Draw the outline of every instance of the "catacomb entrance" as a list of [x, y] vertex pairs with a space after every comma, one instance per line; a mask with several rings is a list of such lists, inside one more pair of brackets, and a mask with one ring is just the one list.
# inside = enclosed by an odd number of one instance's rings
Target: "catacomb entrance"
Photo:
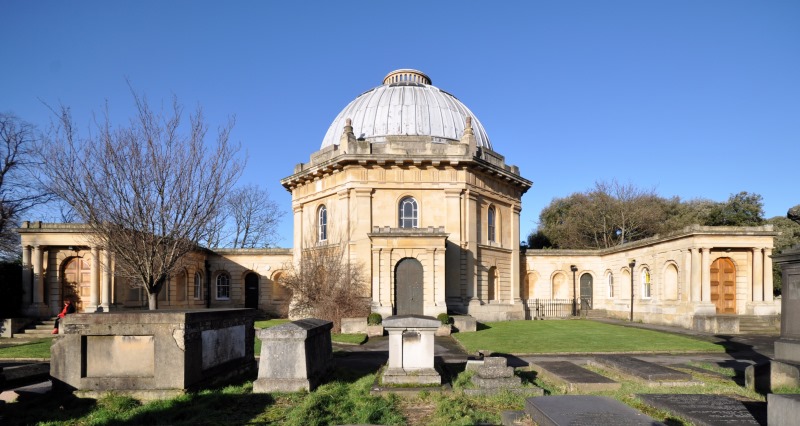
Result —
[[399, 261], [395, 270], [395, 297], [396, 315], [416, 314], [420, 315], [424, 315], [424, 304], [423, 267], [419, 261], [413, 258], [405, 258]]
[[716, 306], [716, 312], [719, 314], [736, 314], [736, 286], [735, 279], [736, 273], [735, 266], [731, 259], [727, 258], [719, 258], [713, 262], [710, 268], [710, 297], [712, 301]]
[[258, 309], [259, 289], [259, 279], [257, 274], [253, 273], [248, 273], [245, 277], [245, 308]]
[[592, 309], [593, 297], [593, 277], [588, 273], [584, 273], [580, 278], [580, 294], [581, 310], [588, 310]]

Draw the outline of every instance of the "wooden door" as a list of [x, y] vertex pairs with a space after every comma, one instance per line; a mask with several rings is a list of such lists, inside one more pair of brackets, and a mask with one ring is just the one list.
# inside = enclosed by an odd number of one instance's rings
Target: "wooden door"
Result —
[[714, 261], [710, 268], [710, 296], [711, 300], [716, 306], [716, 312], [719, 314], [736, 314], [736, 273], [734, 263], [728, 258], [721, 258]]
[[245, 278], [245, 308], [258, 309], [259, 289], [259, 279], [257, 274], [253, 273], [248, 273]]
[[411, 258], [406, 258], [397, 263], [395, 274], [395, 291], [396, 315], [416, 314], [420, 315], [424, 315], [424, 302], [423, 269], [421, 264], [418, 260]]
[[62, 300], [72, 296], [77, 312], [84, 312], [83, 300], [88, 300], [91, 293], [91, 266], [89, 262], [82, 258], [73, 258], [65, 265], [62, 277]]

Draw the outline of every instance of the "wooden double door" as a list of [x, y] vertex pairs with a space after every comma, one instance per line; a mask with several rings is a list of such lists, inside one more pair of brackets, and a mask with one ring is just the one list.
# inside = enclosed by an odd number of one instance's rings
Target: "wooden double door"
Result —
[[716, 312], [719, 314], [736, 314], [736, 269], [732, 260], [728, 258], [719, 258], [713, 262], [710, 268], [710, 299], [716, 306]]

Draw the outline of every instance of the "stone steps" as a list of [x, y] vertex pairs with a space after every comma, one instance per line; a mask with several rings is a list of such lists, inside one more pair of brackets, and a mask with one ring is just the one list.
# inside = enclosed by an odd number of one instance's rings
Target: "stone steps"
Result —
[[15, 333], [12, 338], [38, 338], [47, 337], [52, 335], [53, 325], [54, 325], [55, 317], [47, 320], [41, 320], [30, 324], [23, 330], [19, 333]]
[[739, 317], [739, 333], [744, 334], [773, 334], [779, 332], [779, 328], [773, 325], [768, 321], [756, 315], [743, 315]]

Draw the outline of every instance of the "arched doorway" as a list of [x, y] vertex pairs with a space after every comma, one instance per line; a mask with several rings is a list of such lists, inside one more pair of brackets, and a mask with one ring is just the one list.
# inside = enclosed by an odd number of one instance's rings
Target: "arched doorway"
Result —
[[593, 297], [593, 277], [588, 273], [583, 273], [580, 278], [580, 291], [581, 309], [584, 310], [584, 309], [588, 310], [592, 309]]
[[424, 315], [424, 297], [423, 274], [422, 264], [417, 260], [413, 258], [405, 258], [399, 261], [395, 270], [395, 297], [396, 315], [416, 314], [420, 315]]
[[258, 309], [259, 293], [259, 279], [257, 274], [250, 272], [245, 277], [245, 308]]
[[62, 300], [71, 297], [76, 305], [77, 312], [84, 312], [83, 299], [88, 300], [91, 293], [91, 264], [83, 258], [75, 257], [67, 261], [64, 267], [62, 275], [61, 290]]
[[733, 262], [730, 258], [719, 258], [713, 262], [710, 268], [710, 296], [711, 300], [716, 306], [716, 312], [719, 314], [736, 314], [736, 284], [735, 280], [736, 274], [735, 266]]

